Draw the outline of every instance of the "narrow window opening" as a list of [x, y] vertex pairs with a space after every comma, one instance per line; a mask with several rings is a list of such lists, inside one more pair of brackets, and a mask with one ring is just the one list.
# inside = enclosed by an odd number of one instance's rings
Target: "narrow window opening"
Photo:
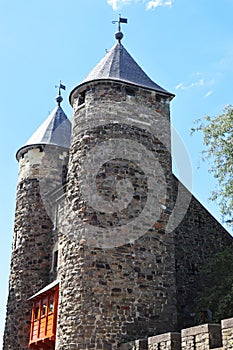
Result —
[[54, 297], [52, 296], [50, 297], [49, 308], [49, 313], [52, 313], [54, 310]]
[[58, 258], [59, 260], [58, 251], [59, 253], [58, 247], [58, 243], [55, 243], [54, 247], [51, 253], [52, 260], [51, 263], [51, 273], [56, 273], [58, 268]]
[[[54, 221], [53, 230], [55, 231], [57, 229], [58, 223], [58, 203], [56, 203], [56, 205], [54, 209]], [[53, 261], [52, 259], [52, 264], [51, 269], [53, 269]], [[52, 254], [52, 258], [53, 260], [53, 256]]]
[[78, 106], [79, 106], [85, 103], [86, 91], [83, 91], [83, 92], [79, 94], [78, 102]]
[[54, 250], [53, 261], [53, 271], [56, 272], [58, 267], [58, 250], [56, 250], [55, 252]]
[[44, 299], [43, 301], [41, 314], [43, 317], [46, 313], [46, 309], [47, 305], [46, 306], [47, 299]]
[[126, 94], [129, 96], [135, 96], [135, 90], [131, 88], [126, 88]]
[[62, 166], [62, 185], [65, 185], [67, 180], [67, 174], [68, 168], [67, 170], [67, 165], [66, 164]]
[[39, 305], [37, 304], [35, 308], [34, 318], [36, 321], [39, 317]]
[[161, 102], [162, 96], [157, 94], [156, 95], [156, 100], [157, 102]]

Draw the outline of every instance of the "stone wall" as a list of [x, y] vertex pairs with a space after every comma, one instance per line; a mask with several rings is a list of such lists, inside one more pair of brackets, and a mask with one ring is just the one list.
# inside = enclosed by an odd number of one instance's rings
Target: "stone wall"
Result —
[[[175, 328], [177, 324], [174, 249], [173, 234], [164, 232], [173, 205], [172, 198], [169, 111], [169, 102], [165, 96], [158, 96], [153, 92], [135, 88], [134, 94], [127, 84], [116, 83], [96, 82], [86, 87], [85, 103], [80, 105], [74, 101], [74, 109], [73, 133], [68, 173], [67, 194], [65, 210], [66, 218], [60, 228], [61, 265], [59, 267], [60, 291], [56, 349], [116, 349], [119, 342], [130, 340]], [[98, 190], [108, 203], [112, 203], [116, 195], [113, 180], [127, 180], [127, 187], [133, 186], [132, 202], [123, 210], [107, 214], [101, 207], [93, 207], [84, 196], [80, 188], [85, 180], [80, 172], [85, 168], [88, 155], [103, 157], [105, 150], [111, 147], [100, 147], [109, 142], [114, 145], [115, 159], [110, 156], [100, 165], [96, 179]], [[157, 192], [145, 216], [143, 210], [151, 193], [148, 189], [143, 171], [136, 166], [133, 159], [129, 160], [135, 150], [142, 163], [147, 154], [138, 151], [136, 143], [153, 154], [162, 173], [166, 185], [164, 193]], [[116, 156], [118, 143], [123, 145], [126, 139], [132, 152], [122, 146], [125, 156]], [[96, 162], [94, 157], [89, 169], [83, 174], [87, 177], [94, 173]], [[159, 188], [162, 178], [152, 169], [154, 176], [155, 188]], [[138, 216], [141, 220], [130, 229], [126, 229], [128, 222], [134, 223]], [[156, 206], [159, 214], [157, 220], [152, 212]], [[139, 235], [137, 230], [142, 225], [142, 231]], [[153, 220], [151, 225], [149, 220], [151, 212]], [[121, 226], [125, 228], [124, 232], [118, 231]]]
[[[223, 320], [220, 338], [220, 326], [206, 325], [185, 329], [180, 333], [169, 333], [194, 324], [194, 302], [200, 283], [200, 271], [215, 254], [232, 244], [232, 238], [223, 228], [184, 187], [172, 175], [171, 162], [169, 97], [117, 82], [96, 82], [88, 85], [85, 91], [75, 91], [72, 98], [74, 109], [73, 138], [68, 168], [67, 183], [65, 178], [67, 167], [67, 150], [51, 147], [29, 148], [20, 153], [17, 198], [8, 305], [3, 350], [26, 350], [29, 336], [31, 303], [26, 300], [47, 284], [58, 277], [60, 281], [60, 289], [56, 349], [103, 350], [118, 349], [123, 342], [122, 349], [178, 350], [182, 349], [201, 350], [222, 346], [226, 349], [232, 349], [232, 320]], [[191, 202], [180, 224], [171, 232], [167, 230], [179, 190], [184, 193], [184, 197], [191, 198]], [[119, 183], [123, 206], [120, 211], [108, 210], [98, 201], [94, 205], [89, 201], [98, 195], [110, 206], [119, 200]], [[94, 179], [99, 193], [90, 190], [86, 197], [84, 181], [95, 173], [99, 158], [103, 160]], [[106, 159], [105, 151], [112, 149], [117, 155], [119, 143], [124, 153], [111, 158], [111, 152]], [[59, 249], [58, 270], [53, 267], [53, 253]], [[124, 196], [129, 189], [133, 191], [131, 198]], [[155, 193], [147, 180], [154, 176], [152, 183]], [[84, 103], [80, 104], [80, 92]], [[148, 151], [153, 157], [148, 156]]]
[[52, 253], [53, 247], [56, 241], [56, 231], [53, 230], [53, 212], [54, 206], [47, 194], [55, 189], [61, 183], [63, 165], [66, 161], [67, 151], [54, 147], [44, 150], [42, 146], [35, 149], [25, 149], [19, 160], [19, 181], [17, 191], [15, 216], [14, 235], [12, 247], [12, 252], [9, 285], [9, 291], [6, 320], [3, 350], [27, 350], [30, 332], [31, 309], [32, 303], [27, 299], [47, 285], [55, 277], [51, 270], [52, 260]]
[[28, 300], [34, 293], [46, 285], [49, 281], [49, 263], [51, 251], [51, 245], [49, 240], [52, 227], [52, 223], [45, 210], [39, 194], [40, 192], [39, 184], [37, 179], [25, 179], [18, 185], [15, 221], [15, 226], [14, 241], [12, 247], [11, 267], [10, 272], [9, 291], [3, 350], [27, 350], [30, 331], [31, 309], [31, 304]]
[[224, 350], [233, 349], [233, 318], [230, 319], [222, 320], [221, 324], [206, 324], [185, 329], [181, 330], [181, 333], [168, 333], [155, 336], [145, 339], [119, 345], [121, 350], [208, 350], [212, 349], [219, 350]]
[[[175, 245], [176, 267], [177, 300], [178, 306], [178, 330], [182, 328], [194, 325], [198, 321], [194, 318], [196, 310], [194, 302], [201, 285], [201, 277], [200, 273], [209, 261], [218, 253], [231, 246], [233, 247], [233, 238], [214, 218], [200, 203], [193, 195], [188, 209], [181, 223], [175, 230], [174, 235]], [[176, 189], [179, 181], [174, 177], [174, 193], [176, 193]], [[189, 192], [188, 191], [183, 185], [183, 191]]]

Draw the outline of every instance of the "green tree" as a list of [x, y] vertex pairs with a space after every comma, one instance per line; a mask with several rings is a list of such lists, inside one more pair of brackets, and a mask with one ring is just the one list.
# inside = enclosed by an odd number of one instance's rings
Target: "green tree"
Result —
[[197, 320], [199, 323], [203, 323], [201, 317], [203, 311], [210, 310], [212, 313], [214, 322], [220, 322], [221, 319], [228, 318], [232, 317], [233, 313], [233, 261], [232, 246], [223, 251], [219, 253], [215, 256], [201, 273], [201, 281], [198, 296], [196, 300], [197, 316]]
[[231, 104], [224, 108], [222, 113], [214, 117], [207, 116], [196, 121], [196, 127], [191, 129], [191, 133], [198, 131], [203, 132], [203, 138], [204, 148], [202, 152], [202, 159], [209, 161], [210, 166], [209, 170], [217, 180], [217, 185], [211, 194], [210, 199], [216, 201], [219, 205], [225, 222], [230, 225], [233, 225], [233, 107]]

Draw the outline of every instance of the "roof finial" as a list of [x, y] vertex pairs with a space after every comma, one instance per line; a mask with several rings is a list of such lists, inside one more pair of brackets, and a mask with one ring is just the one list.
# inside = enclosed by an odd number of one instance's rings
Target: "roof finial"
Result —
[[66, 86], [62, 84], [61, 83], [61, 79], [60, 82], [59, 86], [57, 85], [54, 87], [59, 89], [58, 92], [58, 96], [56, 98], [57, 104], [58, 102], [58, 106], [60, 106], [60, 105], [63, 100], [62, 96], [61, 95], [61, 89], [66, 90]]
[[119, 18], [118, 21], [112, 21], [113, 24], [118, 23], [118, 32], [115, 33], [115, 37], [118, 41], [120, 44], [120, 40], [121, 41], [123, 37], [123, 33], [121, 31], [121, 25], [119, 24], [124, 23], [128, 23], [128, 22], [127, 18], [121, 18], [121, 14], [119, 14]]

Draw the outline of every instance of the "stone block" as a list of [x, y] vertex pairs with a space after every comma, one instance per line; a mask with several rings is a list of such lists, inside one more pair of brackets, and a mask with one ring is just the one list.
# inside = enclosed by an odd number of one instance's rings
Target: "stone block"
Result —
[[148, 343], [147, 339], [140, 339], [142, 340], [138, 340], [126, 343], [120, 345], [120, 350], [147, 350], [148, 348]]
[[180, 350], [181, 338], [180, 333], [173, 333], [169, 332], [164, 334], [158, 335], [151, 337], [148, 338], [148, 350]]
[[222, 330], [222, 338], [223, 348], [226, 349], [233, 349], [233, 318], [228, 319], [222, 320], [221, 324]]
[[205, 324], [200, 326], [192, 327], [188, 328], [181, 331], [181, 335], [182, 341], [181, 345], [183, 350], [207, 350], [222, 346], [221, 335], [221, 326], [217, 324]]

